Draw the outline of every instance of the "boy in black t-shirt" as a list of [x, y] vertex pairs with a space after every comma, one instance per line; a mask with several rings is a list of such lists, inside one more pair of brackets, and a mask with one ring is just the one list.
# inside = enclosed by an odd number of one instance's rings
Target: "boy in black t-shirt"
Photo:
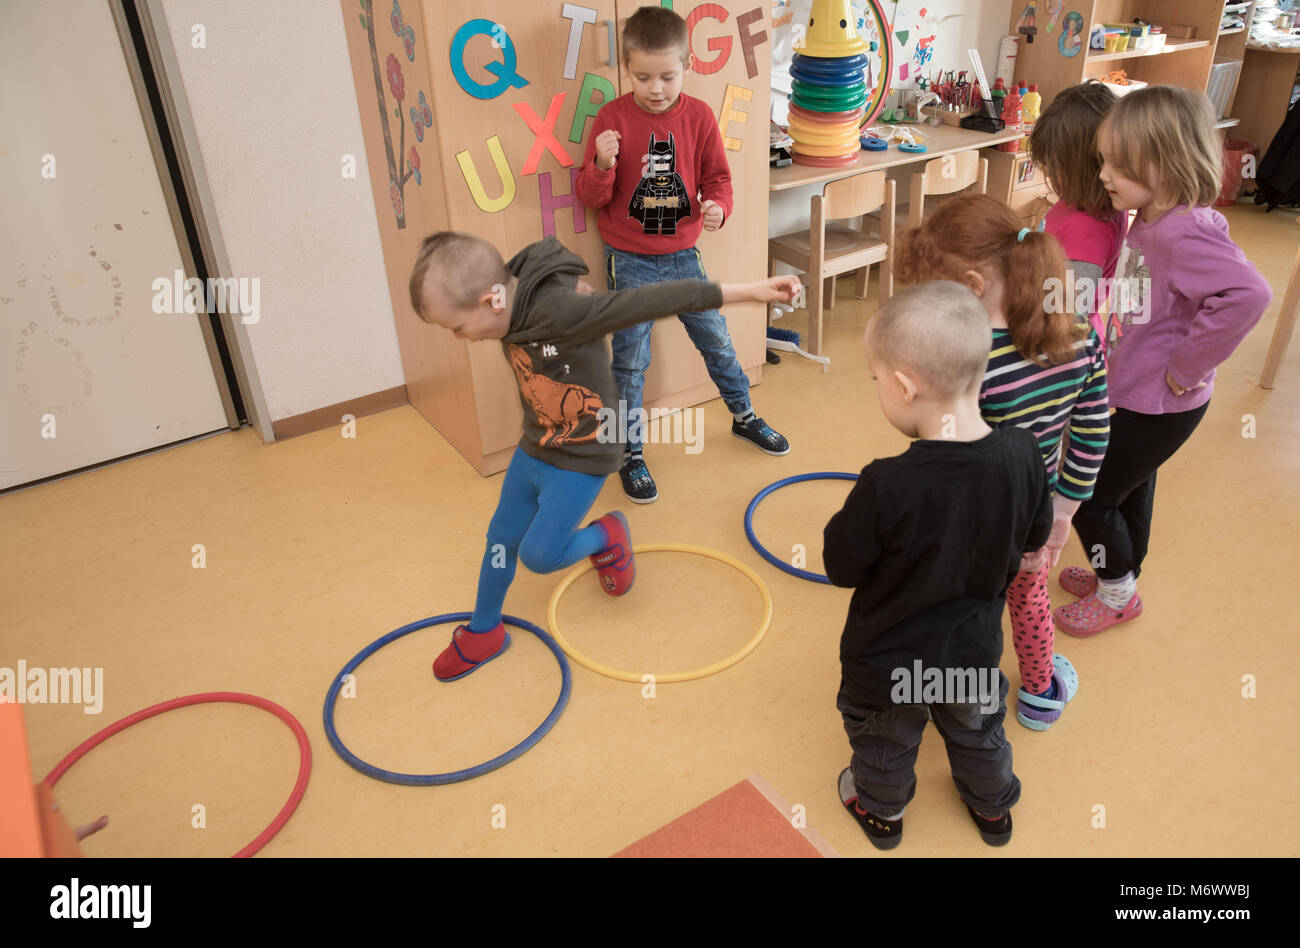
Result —
[[936, 281], [899, 291], [868, 324], [865, 340], [868, 363], [885, 417], [905, 435], [917, 439], [901, 456], [876, 460], [863, 469], [844, 506], [824, 530], [824, 564], [832, 584], [855, 588], [841, 641], [842, 680], [837, 703], [853, 750], [852, 764], [839, 775], [840, 798], [876, 847], [888, 850], [901, 840], [903, 812], [915, 793], [914, 763], [927, 719], [932, 719], [946, 742], [954, 782], [986, 844], [1002, 845], [1011, 839], [1011, 808], [1021, 794], [1003, 724], [1008, 681], [998, 668], [1003, 642], [1001, 620], [1008, 583], [1047, 539], [1053, 516], [1046, 474], [1035, 438], [1016, 427], [992, 429], [981, 419], [978, 397], [990, 350], [991, 332], [984, 306], [960, 284]]

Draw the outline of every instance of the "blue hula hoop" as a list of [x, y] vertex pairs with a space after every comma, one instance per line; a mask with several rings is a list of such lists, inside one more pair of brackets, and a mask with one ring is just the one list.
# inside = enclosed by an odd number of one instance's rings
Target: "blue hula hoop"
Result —
[[406, 774], [386, 770], [367, 763], [351, 752], [338, 737], [333, 720], [335, 704], [345, 676], [350, 674], [367, 658], [391, 642], [412, 632], [438, 624], [470, 621], [472, 613], [465, 612], [435, 616], [411, 623], [389, 633], [367, 646], [347, 663], [334, 679], [326, 696], [323, 712], [324, 728], [331, 746], [344, 761], [363, 774], [385, 782], [415, 786], [445, 785], [478, 777], [502, 766], [517, 758], [539, 742], [558, 720], [567, 704], [571, 688], [571, 673], [567, 658], [557, 644], [544, 630], [529, 622], [510, 616], [502, 616], [504, 623], [533, 633], [551, 650], [559, 663], [562, 675], [561, 692], [552, 710], [542, 724], [516, 746], [489, 761], [461, 770], [438, 774]]
[[792, 476], [776, 481], [759, 491], [749, 503], [744, 516], [744, 528], [749, 541], [755, 550], [769, 563], [781, 570], [802, 579], [829, 585], [830, 581], [826, 575], [794, 567], [774, 555], [761, 544], [753, 529], [753, 514], [760, 502], [771, 493], [783, 487], [802, 482], [818, 480], [847, 480], [856, 482], [858, 475], [844, 472], [818, 472]]

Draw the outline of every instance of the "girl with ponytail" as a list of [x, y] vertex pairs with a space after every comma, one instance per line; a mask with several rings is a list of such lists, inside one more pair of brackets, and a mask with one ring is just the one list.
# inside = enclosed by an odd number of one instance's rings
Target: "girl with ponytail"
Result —
[[1078, 676], [1066, 657], [1054, 654], [1054, 622], [1047, 588], [1048, 576], [1069, 537], [1071, 519], [1081, 503], [1090, 498], [1108, 441], [1109, 419], [1105, 361], [1101, 341], [1084, 316], [1075, 313], [1066, 294], [1066, 262], [1059, 242], [1051, 235], [1024, 228], [1007, 206], [985, 195], [969, 195], [944, 202], [918, 227], [903, 234], [896, 243], [894, 273], [901, 284], [949, 279], [966, 285], [984, 305], [992, 330], [992, 351], [979, 398], [983, 418], [992, 426], [1014, 425], [1030, 430], [1037, 438], [1054, 495], [1054, 525], [1046, 547], [1022, 559], [1021, 569], [1008, 588], [1007, 597], [1021, 679], [1017, 719], [1032, 730], [1046, 730], [1055, 722], [1078, 687]]

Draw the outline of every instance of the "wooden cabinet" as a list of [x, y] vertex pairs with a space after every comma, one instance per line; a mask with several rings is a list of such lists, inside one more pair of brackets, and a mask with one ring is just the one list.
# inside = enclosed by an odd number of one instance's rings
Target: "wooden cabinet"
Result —
[[987, 194], [1007, 204], [1026, 226], [1036, 227], [1050, 206], [1048, 200], [1048, 188], [1041, 168], [1033, 162], [1031, 154], [1027, 152], [1010, 153], [987, 147], [980, 153], [989, 160]]
[[[522, 419], [514, 377], [496, 342], [467, 343], [419, 320], [409, 304], [408, 279], [420, 242], [430, 233], [448, 228], [474, 233], [494, 243], [507, 260], [526, 244], [552, 234], [586, 260], [596, 290], [604, 291], [603, 247], [594, 216], [573, 197], [572, 182], [580, 166], [594, 117], [602, 104], [626, 91], [617, 61], [620, 23], [642, 4], [625, 0], [485, 4], [473, 0], [341, 0], [398, 337], [410, 402], [483, 475], [504, 469], [520, 436]], [[703, 3], [679, 10], [690, 26], [694, 66], [686, 75], [684, 93], [705, 101], [719, 117], [733, 176], [736, 210], [720, 232], [703, 235], [698, 244], [711, 279], [724, 282], [764, 278], [766, 265], [770, 20], [766, 3], [748, 2]], [[686, 407], [717, 396], [702, 361], [677, 320], [664, 320], [656, 327], [645, 393], [645, 407]], [[765, 311], [756, 303], [725, 308], [740, 363], [757, 383], [765, 356]]]

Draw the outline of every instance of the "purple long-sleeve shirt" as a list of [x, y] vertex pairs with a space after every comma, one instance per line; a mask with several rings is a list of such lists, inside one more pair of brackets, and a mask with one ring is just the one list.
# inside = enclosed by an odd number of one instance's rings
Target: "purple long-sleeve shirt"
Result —
[[[1216, 367], [1228, 358], [1267, 309], [1273, 295], [1265, 280], [1231, 239], [1226, 218], [1211, 208], [1178, 206], [1149, 224], [1136, 217], [1127, 234], [1126, 261], [1121, 261], [1117, 280], [1126, 277], [1150, 281], [1133, 310], [1125, 314], [1118, 339], [1112, 324], [1109, 358], [1110, 406], [1148, 414], [1189, 411], [1207, 402], [1213, 393]], [[1176, 396], [1165, 382], [1166, 370], [1187, 393]], [[1193, 388], [1204, 380], [1205, 388]]]

